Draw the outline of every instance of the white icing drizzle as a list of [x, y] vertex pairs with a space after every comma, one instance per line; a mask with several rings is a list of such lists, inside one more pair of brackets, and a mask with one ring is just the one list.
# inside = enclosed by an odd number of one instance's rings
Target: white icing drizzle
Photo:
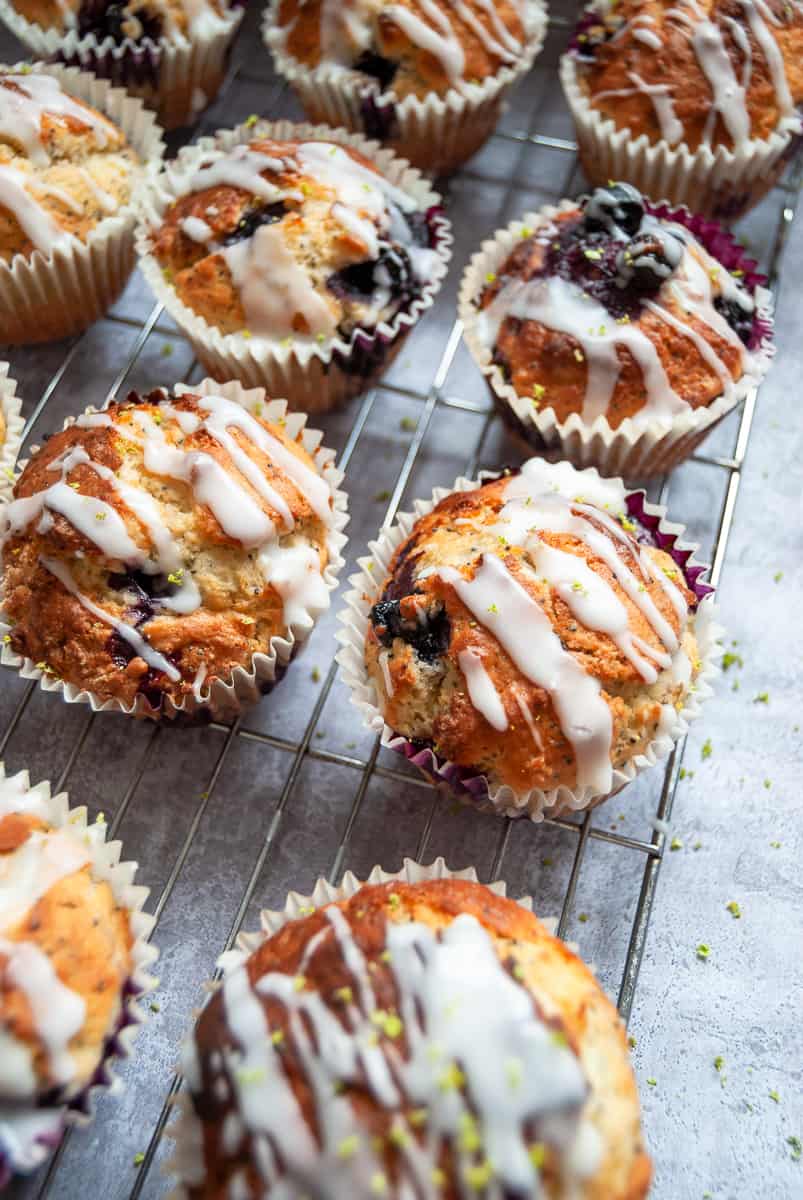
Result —
[[250, 149], [248, 145], [237, 145], [230, 152], [210, 151], [207, 162], [196, 171], [184, 177], [174, 176], [172, 180], [174, 193], [180, 196], [221, 185], [240, 188], [271, 202], [278, 202], [284, 199], [303, 200], [301, 193], [282, 189], [262, 176], [261, 172], [267, 170], [279, 172], [284, 168], [283, 161]]
[[[648, 96], [652, 103], [661, 132], [661, 136], [672, 146], [681, 140], [683, 136], [683, 127], [676, 114], [672, 97], [672, 89], [670, 84], [657, 84], [651, 85], [646, 82], [634, 71], [629, 71], [628, 76], [639, 92]], [[649, 31], [641, 31], [646, 36]], [[648, 36], [655, 37], [654, 33]]]
[[378, 653], [378, 661], [381, 672], [386, 693], [388, 698], [392, 698], [394, 694], [394, 687], [392, 678], [389, 667], [390, 650], [384, 649]]
[[181, 230], [192, 240], [199, 243], [205, 244], [211, 240], [213, 236], [213, 230], [208, 223], [197, 217], [191, 216], [183, 219], [180, 223]]
[[473, 649], [465, 649], [458, 654], [459, 666], [465, 677], [470, 699], [474, 707], [488, 722], [492, 727], [500, 732], [507, 731], [508, 721], [503, 702], [491, 678], [483, 664], [481, 655]]
[[532, 713], [525, 699], [517, 688], [513, 687], [512, 691], [514, 699], [527, 726], [536, 747], [539, 751], [543, 751], [543, 740], [533, 718]]
[[207, 667], [205, 662], [201, 662], [192, 685], [192, 693], [196, 701], [201, 701], [203, 694], [203, 687], [207, 674]]
[[67, 565], [53, 558], [42, 556], [40, 562], [79, 602], [90, 613], [108, 625], [152, 668], [163, 672], [171, 681], [176, 682], [181, 679], [181, 674], [163, 655], [154, 649], [134, 627], [112, 616], [80, 591]]
[[101, 209], [108, 214], [116, 212], [119, 206], [117, 198], [98, 184], [90, 172], [88, 168], [79, 166], [75, 169], [85, 183], [90, 192], [93, 196]]
[[611, 712], [601, 694], [600, 682], [586, 673], [572, 654], [563, 649], [549, 619], [538, 604], [495, 555], [487, 553], [471, 581], [452, 567], [440, 567], [437, 572], [445, 582], [452, 584], [458, 596], [477, 620], [491, 632], [524, 676], [548, 693], [561, 728], [575, 755], [578, 788], [590, 787], [599, 794], [606, 794], [612, 786], [611, 748], [612, 732]]
[[[0, 74], [0, 135], [22, 146], [27, 158], [35, 165], [48, 165], [51, 157], [42, 138], [41, 120], [45, 114], [65, 120], [70, 118], [93, 130], [99, 148], [105, 148], [108, 143], [109, 123], [102, 115], [83, 105], [62, 90], [60, 81], [53, 76], [31, 72], [27, 74]], [[14, 87], [3, 86], [10, 82]]]
[[[367, 963], [343, 913], [333, 906], [325, 908], [326, 925], [307, 943], [298, 978], [272, 971], [251, 984], [245, 964], [234, 968], [223, 982], [223, 1006], [228, 1028], [238, 1047], [207, 1059], [206, 1070], [218, 1078], [224, 1070], [236, 1097], [235, 1117], [222, 1131], [228, 1154], [238, 1152], [245, 1134], [250, 1136], [252, 1161], [271, 1197], [288, 1200], [303, 1191], [326, 1200], [345, 1200], [374, 1191], [383, 1166], [346, 1096], [340, 1094], [337, 1084], [359, 1081], [387, 1111], [415, 1105], [426, 1109], [426, 1129], [417, 1137], [399, 1112], [392, 1118], [392, 1135], [399, 1151], [397, 1188], [399, 1197], [435, 1200], [440, 1190], [433, 1177], [444, 1143], [452, 1146], [462, 1196], [499, 1195], [502, 1189], [530, 1195], [540, 1194], [539, 1173], [527, 1146], [529, 1130], [558, 1150], [570, 1185], [597, 1170], [601, 1155], [598, 1139], [581, 1115], [589, 1090], [577, 1056], [541, 1019], [526, 988], [514, 980], [502, 966], [488, 934], [472, 916], [460, 915], [440, 934], [419, 923], [388, 924], [385, 947], [399, 997], [398, 1013], [408, 1049], [405, 1057], [391, 1034], [377, 1038], [389, 1015], [378, 1010]], [[317, 1139], [304, 1119], [258, 997], [280, 1000], [313, 1102]], [[333, 936], [354, 983], [338, 1015], [304, 982], [304, 972]], [[479, 1158], [466, 1145], [466, 1128], [476, 1130], [481, 1161], [493, 1162], [493, 1178], [486, 1184], [471, 1182], [468, 1170]], [[196, 1045], [190, 1042], [182, 1057], [191, 1089], [198, 1094], [203, 1083]], [[444, 1082], [460, 1066], [466, 1090]]]
[[46, 821], [50, 821], [50, 812], [46, 793], [41, 788], [31, 788], [28, 783], [24, 771], [11, 777], [0, 774], [0, 819], [11, 813], [26, 813]]
[[24, 918], [25, 914], [60, 880], [84, 867], [90, 861], [86, 847], [68, 833], [57, 831], [45, 832], [33, 830], [22, 845], [12, 853], [0, 855], [0, 934], [9, 931]]
[[12, 167], [4, 164], [0, 164], [0, 206], [9, 210], [33, 245], [44, 254], [49, 254], [69, 236], [37, 202], [26, 185], [39, 182], [35, 176], [23, 174]]
[[83, 998], [60, 981], [49, 958], [35, 943], [7, 941], [0, 936], [0, 955], [6, 960], [0, 969], [10, 983], [25, 994], [37, 1033], [45, 1048], [49, 1059], [49, 1075], [53, 1084], [62, 1085], [70, 1081], [75, 1075], [75, 1066], [69, 1051], [69, 1043], [82, 1027], [86, 1013], [86, 1004]]
[[[616, 348], [627, 348], [643, 374], [646, 404], [630, 418], [635, 424], [669, 420], [687, 409], [687, 402], [673, 389], [654, 343], [635, 323], [618, 324], [604, 307], [577, 284], [557, 276], [537, 276], [529, 281], [511, 279], [479, 315], [477, 329], [485, 345], [492, 348], [507, 317], [536, 321], [547, 328], [571, 335], [579, 344], [588, 369], [581, 418], [588, 423], [607, 414], [622, 368]], [[732, 395], [733, 379], [730, 369], [712, 345], [668, 306], [674, 300], [684, 312], [705, 324], [737, 351], [743, 371], [750, 365], [750, 353], [713, 303], [718, 295], [735, 302], [749, 312], [755, 307], [752, 299], [723, 266], [695, 242], [690, 245], [688, 232], [672, 223], [658, 221], [647, 215], [642, 220], [642, 231], [649, 234], [651, 227], [682, 235], [683, 251], [679, 266], [666, 277], [654, 299], [644, 299], [644, 307], [687, 338], [718, 377], [725, 397]]]

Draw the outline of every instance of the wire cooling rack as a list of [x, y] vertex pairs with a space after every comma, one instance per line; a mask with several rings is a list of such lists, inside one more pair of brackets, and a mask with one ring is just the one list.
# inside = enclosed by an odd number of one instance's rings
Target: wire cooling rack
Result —
[[[576, 940], [627, 1019], [631, 1013], [684, 750], [682, 741], [663, 768], [657, 767], [592, 814], [534, 825], [475, 814], [450, 802], [360, 727], [333, 662], [336, 601], [279, 689], [233, 724], [181, 730], [104, 717], [48, 697], [7, 670], [0, 677], [0, 760], [71, 791], [72, 801], [106, 813], [111, 836], [123, 839], [124, 857], [140, 860], [139, 880], [150, 886], [162, 981], [132, 1061], [121, 1068], [125, 1091], [99, 1099], [95, 1121], [84, 1133], [70, 1132], [48, 1165], [10, 1189], [15, 1200], [100, 1195], [111, 1198], [159, 1196], [169, 1188], [156, 1167], [166, 1154], [161, 1137], [180, 1081], [174, 1072], [177, 1049], [220, 951], [231, 946], [240, 928], [256, 927], [260, 907], [282, 905], [287, 889], [310, 890], [318, 874], [337, 882], [346, 868], [364, 876], [376, 862], [395, 870], [405, 855], [427, 861], [442, 853], [453, 868], [473, 864], [483, 880], [506, 879], [512, 894], [532, 893], [537, 913], [557, 916], [558, 935]], [[351, 506], [349, 561], [340, 588], [367, 539], [417, 496], [460, 475], [521, 460], [492, 411], [480, 377], [461, 345], [454, 300], [462, 268], [481, 240], [518, 213], [583, 189], [567, 114], [560, 98], [555, 67], [572, 21], [554, 15], [544, 52], [488, 145], [446, 188], [446, 207], [456, 227], [455, 259], [445, 289], [382, 384], [341, 413], [311, 420], [338, 451]], [[73, 342], [11, 352], [12, 370], [25, 401], [27, 446], [61, 425], [63, 416], [127, 389], [201, 378], [186, 343], [136, 275], [111, 315]], [[708, 439], [705, 452], [648, 490], [701, 544], [716, 586], [722, 570], [756, 404], [755, 394]], [[233, 124], [253, 111], [269, 116], [301, 115], [266, 66], [251, 13], [243, 35], [244, 55], [200, 131]], [[739, 231], [775, 283], [800, 181], [800, 170], [775, 190]], [[9, 41], [0, 39], [0, 55], [15, 60]]]

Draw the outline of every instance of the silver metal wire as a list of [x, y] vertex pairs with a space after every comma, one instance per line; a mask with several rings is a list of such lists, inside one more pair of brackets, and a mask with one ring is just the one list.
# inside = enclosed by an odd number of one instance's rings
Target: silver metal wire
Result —
[[[300, 738], [295, 741], [242, 728], [239, 720], [230, 727], [215, 725], [211, 728], [225, 735], [172, 868], [159, 895], [153, 897], [153, 911], [157, 919], [154, 941], [159, 941], [158, 920], [167, 905], [216, 788], [225, 780], [228, 755], [238, 738], [292, 754], [292, 762], [222, 950], [233, 944], [273, 850], [303, 765], [308, 758], [353, 771], [353, 793], [350, 810], [338, 845], [332, 847], [329, 878], [336, 882], [348, 862], [349, 842], [361, 818], [365, 796], [374, 777], [432, 793], [430, 808], [417, 845], [408, 848], [416, 858], [425, 860], [439, 797], [431, 783], [378, 763], [379, 739], [365, 757], [316, 747], [312, 739], [337, 674], [333, 662], [323, 681]], [[666, 765], [656, 813], [656, 828], [649, 842], [593, 825], [590, 813], [579, 820], [556, 818], [545, 823], [577, 836], [571, 869], [559, 916], [558, 935], [564, 936], [572, 915], [575, 896], [589, 844], [595, 840], [615, 845], [643, 857], [643, 870], [618, 992], [618, 1007], [625, 1021], [630, 1015], [645, 947], [655, 891], [666, 841], [662, 823], [670, 818], [685, 747], [681, 741]], [[465, 472], [471, 476], [482, 462], [485, 441], [494, 418], [481, 404], [443, 393], [446, 378], [460, 342], [460, 324], [455, 322], [428, 392], [421, 392], [385, 384], [382, 390], [421, 403], [415, 429], [384, 514], [386, 524], [394, 518], [428, 436], [434, 416], [440, 409], [487, 414]], [[695, 462], [710, 471], [726, 472], [727, 480], [713, 551], [711, 582], [718, 583], [732, 526], [740, 479], [757, 400], [752, 394], [743, 405], [733, 457], [695, 455]], [[173, 330], [158, 328], [161, 309], [157, 304], [141, 324], [126, 317], [108, 316], [108, 320], [140, 329], [139, 335], [111, 390], [120, 390], [155, 330], [175, 339]], [[548, 148], [566, 159], [565, 192], [576, 169], [575, 143], [539, 133], [500, 132], [494, 136], [527, 146]], [[158, 745], [161, 730], [155, 726], [144, 744], [109, 830], [114, 838]], [[159, 1119], [152, 1131], [129, 1198], [136, 1200], [145, 1185], [180, 1079], [176, 1074], [168, 1088]], [[770, 268], [771, 281], [775, 281], [798, 193], [801, 171], [787, 184], [778, 188], [781, 216]], [[363, 398], [338, 464], [348, 477], [350, 463], [379, 394], [374, 390]], [[31, 412], [25, 430], [26, 441], [47, 407], [80, 347], [77, 341], [66, 354]], [[70, 774], [97, 717], [89, 712], [56, 783], [59, 789], [68, 784]], [[500, 821], [490, 877], [503, 877], [512, 821]], [[58, 1194], [58, 1171], [71, 1135], [67, 1134], [44, 1176], [38, 1194], [39, 1198]], [[23, 717], [36, 687], [32, 683], [25, 691], [0, 738], [0, 759]], [[515, 176], [508, 182], [508, 201], [519, 183]]]

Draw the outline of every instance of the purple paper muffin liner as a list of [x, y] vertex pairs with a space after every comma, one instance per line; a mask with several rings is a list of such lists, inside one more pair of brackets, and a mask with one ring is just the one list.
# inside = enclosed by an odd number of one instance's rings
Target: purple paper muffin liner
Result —
[[[346, 595], [346, 607], [338, 616], [345, 629], [337, 635], [343, 647], [336, 656], [355, 702], [373, 728], [382, 729], [382, 745], [399, 754], [446, 791], [480, 809], [512, 817], [529, 816], [533, 821], [595, 806], [608, 796], [581, 795], [563, 787], [546, 794], [538, 790], [521, 796], [491, 783], [479, 769], [453, 762], [438, 754], [431, 745], [395, 732], [384, 723], [380, 710], [365, 699], [366, 683], [370, 692], [363, 654], [370, 605], [378, 596], [383, 576], [374, 567], [386, 567], [375, 558], [359, 561], [365, 573], [349, 578], [355, 589]], [[665, 521], [665, 508], [649, 504], [643, 489], [626, 493], [627, 514], [637, 525], [637, 541], [665, 550], [676, 563], [695, 598], [689, 609], [694, 614], [701, 665], [696, 681], [697, 691], [686, 697], [677, 728], [670, 735], [674, 743], [686, 730], [686, 722], [698, 714], [700, 701], [710, 694], [710, 682], [716, 672], [714, 657], [720, 630], [713, 620], [713, 600], [713, 587], [702, 580], [709, 566], [693, 561], [696, 546], [683, 542], [684, 528]], [[383, 531], [379, 542], [371, 545], [373, 551], [381, 547], [383, 560], [389, 559], [407, 535], [411, 526], [450, 492], [437, 488], [430, 503], [416, 505], [416, 514], [399, 514], [406, 528]], [[469, 491], [499, 477], [502, 472], [484, 472], [478, 481], [458, 480], [453, 491]], [[609, 795], [615, 794], [645, 768], [629, 762], [622, 778]], [[644, 757], [644, 766], [651, 765], [669, 751], [656, 752], [653, 745], [652, 759]], [[369, 600], [367, 579], [373, 587]]]

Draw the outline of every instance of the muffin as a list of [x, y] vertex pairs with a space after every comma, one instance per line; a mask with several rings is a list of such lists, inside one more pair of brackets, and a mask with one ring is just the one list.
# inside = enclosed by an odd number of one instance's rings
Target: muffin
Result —
[[752, 263], [718, 225], [648, 201], [632, 185], [611, 183], [582, 199], [528, 215], [495, 236], [472, 260], [464, 275], [460, 307], [467, 344], [489, 383], [504, 418], [532, 447], [556, 449], [579, 465], [593, 464], [607, 474], [656, 474], [688, 456], [718, 420], [740, 403], [765, 372], [771, 352], [771, 299]]
[[41, 0], [0, 0], [0, 17], [37, 57], [58, 56], [60, 61], [89, 70], [140, 97], [149, 108], [155, 109], [163, 127], [170, 129], [193, 122], [217, 94], [225, 76], [230, 48], [243, 16], [244, 4], [237, 0]]
[[21, 437], [24, 426], [21, 401], [17, 395], [15, 381], [9, 377], [7, 363], [0, 361], [0, 500], [10, 489], [15, 476], [14, 467], [21, 443]]
[[456, 878], [366, 885], [350, 896], [289, 921], [228, 974], [202, 1014], [182, 1056], [191, 1106], [178, 1131], [183, 1194], [197, 1200], [233, 1195], [256, 1198], [272, 1194], [374, 1196], [541, 1196], [635, 1200], [646, 1195], [652, 1170], [642, 1142], [637, 1092], [618, 1015], [587, 968], [526, 909], [487, 887]]
[[699, 585], [700, 568], [687, 565], [690, 554], [661, 523], [662, 512], [644, 504], [642, 493], [627, 493], [621, 481], [533, 458], [517, 470], [480, 484], [460, 479], [451, 493], [440, 492], [381, 536], [347, 599], [340, 662], [353, 699], [386, 744], [482, 808], [539, 819], [569, 809], [587, 808], [621, 788], [642, 769], [666, 755], [707, 692], [712, 644], [710, 605], [699, 602], [708, 589]]
[[144, 179], [160, 160], [163, 149], [160, 131], [142, 105], [90, 75], [62, 67], [39, 64], [0, 69], [0, 320], [4, 341], [12, 345], [52, 340], [80, 332], [105, 312], [121, 292], [133, 266], [134, 203]]
[[300, 416], [287, 418], [283, 402], [266, 403], [262, 392], [244, 393], [236, 385], [231, 389], [157, 391], [111, 403], [102, 413], [88, 412], [51, 437], [31, 458], [1, 514], [3, 630], [10, 658], [72, 699], [148, 717], [231, 715], [272, 687], [326, 609], [342, 558], [345, 497], [335, 489], [341, 477]]
[[495, 128], [508, 90], [528, 71], [541, 48], [546, 26], [546, 10], [541, 0], [503, 0], [492, 5], [485, 0], [467, 0], [459, 5], [432, 0], [407, 0], [397, 5], [378, 0], [355, 0], [339, 7], [323, 0], [273, 0], [265, 12], [264, 35], [278, 71], [291, 83], [309, 119], [345, 127], [381, 140], [422, 170], [439, 175], [456, 170], [483, 145]]
[[431, 303], [445, 273], [451, 239], [438, 207], [439, 199], [417, 174], [371, 143], [317, 127], [253, 121], [233, 132], [203, 141], [180, 156], [178, 168], [167, 170], [161, 195], [155, 197], [137, 239], [145, 273], [157, 295], [190, 338], [202, 363], [215, 378], [236, 377], [287, 397], [292, 406], [318, 411], [365, 390], [393, 360], [411, 326]]
[[85, 809], [69, 810], [65, 793], [53, 798], [46, 783], [30, 788], [26, 771], [7, 778], [0, 762], [0, 1043], [0, 1182], [12, 1172], [34, 1169], [59, 1137], [68, 1110], [87, 1113], [89, 1088], [110, 1083], [109, 1056], [128, 1050], [133, 1029], [143, 1018], [132, 999], [154, 984], [145, 971], [157, 954], [143, 941], [153, 922], [139, 911], [148, 892], [132, 886], [133, 866], [118, 864], [120, 844], [106, 845], [103, 822], [87, 827]]
[[723, 220], [735, 220], [772, 188], [800, 141], [803, 94], [803, 10], [782, 0], [759, 0], [662, 3], [657, 0], [599, 0], [585, 11], [561, 68], [562, 83], [575, 123], [582, 166], [591, 184], [604, 184], [609, 178], [625, 178], [656, 200], [661, 197]]

